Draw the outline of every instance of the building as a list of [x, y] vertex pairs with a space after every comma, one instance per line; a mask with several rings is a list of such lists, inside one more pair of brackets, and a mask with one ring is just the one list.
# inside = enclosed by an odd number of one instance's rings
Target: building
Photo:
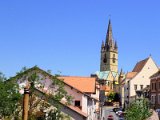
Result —
[[106, 37], [105, 44], [102, 40], [101, 51], [101, 58], [100, 67], [100, 71], [107, 71], [118, 72], [118, 48], [116, 40], [115, 42], [114, 42], [112, 34], [112, 30], [111, 21], [109, 20], [108, 28]]
[[[99, 86], [96, 81], [96, 78], [90, 77], [83, 77], [63, 76], [59, 76], [58, 78], [64, 83], [64, 87], [68, 95], [73, 97], [72, 101], [70, 105], [67, 105], [66, 102], [67, 102], [65, 98], [63, 98], [60, 102], [63, 106], [61, 110], [64, 113], [69, 115], [72, 119], [73, 120], [97, 120], [99, 116]], [[32, 67], [34, 68], [29, 69], [22, 73], [21, 73], [14, 77], [19, 85], [20, 85], [21, 89], [20, 91], [23, 92], [23, 89], [26, 85], [28, 81], [27, 77], [24, 76], [29, 75], [33, 74], [31, 73], [36, 73], [40, 79], [39, 80], [36, 85], [36, 90], [38, 94], [37, 95], [38, 97], [43, 95], [44, 94], [55, 94], [56, 90], [56, 86], [55, 88], [52, 83], [53, 83], [52, 79], [55, 77], [51, 75], [51, 74], [37, 67]], [[54, 102], [53, 100], [49, 100], [51, 105], [54, 107]]]
[[[105, 41], [106, 42], [102, 41], [101, 50], [100, 67], [100, 71], [97, 71], [95, 74], [98, 76], [99, 80], [105, 81], [107, 88], [105, 92], [106, 96], [107, 95], [109, 91], [114, 91], [115, 88], [114, 84], [118, 83], [119, 74], [118, 73], [118, 48], [116, 40], [115, 42], [112, 35], [112, 27], [110, 19], [109, 21], [108, 28], [105, 40]], [[109, 90], [108, 89], [109, 87]]]
[[125, 82], [124, 88], [124, 92], [125, 106], [128, 106], [131, 102], [135, 100], [136, 96], [136, 91], [143, 90], [143, 88], [148, 87], [150, 84], [150, 76], [157, 72], [159, 68], [158, 67], [154, 61], [151, 56], [143, 60], [138, 62], [135, 66], [132, 72], [128, 72], [126, 75], [124, 82]]
[[151, 78], [150, 87], [150, 99], [151, 107], [157, 109], [157, 108], [160, 109], [160, 71], [156, 72], [158, 73], [153, 74], [150, 78]]

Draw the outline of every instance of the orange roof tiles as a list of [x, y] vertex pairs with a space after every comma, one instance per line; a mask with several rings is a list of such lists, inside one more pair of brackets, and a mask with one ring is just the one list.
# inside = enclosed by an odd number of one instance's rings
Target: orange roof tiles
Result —
[[74, 88], [75, 88], [80, 91], [86, 93], [95, 93], [96, 83], [96, 78], [90, 77], [79, 77], [69, 76], [65, 76], [63, 77], [58, 77], [61, 79], [67, 84], [73, 87]]
[[126, 79], [130, 79], [134, 77], [137, 73], [138, 72], [128, 72], [126, 75]]
[[100, 87], [100, 90], [103, 90], [107, 92], [110, 91], [110, 87], [105, 85], [104, 85]]
[[148, 60], [150, 58], [147, 58], [143, 60], [138, 62], [134, 68], [132, 72], [140, 72]]

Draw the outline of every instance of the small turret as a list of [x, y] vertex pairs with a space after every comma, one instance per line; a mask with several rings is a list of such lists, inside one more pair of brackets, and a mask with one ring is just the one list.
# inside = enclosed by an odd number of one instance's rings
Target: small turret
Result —
[[115, 41], [114, 49], [117, 50], [118, 48], [117, 41]]
[[101, 50], [101, 52], [104, 52], [105, 50], [105, 46], [104, 41], [102, 41]]

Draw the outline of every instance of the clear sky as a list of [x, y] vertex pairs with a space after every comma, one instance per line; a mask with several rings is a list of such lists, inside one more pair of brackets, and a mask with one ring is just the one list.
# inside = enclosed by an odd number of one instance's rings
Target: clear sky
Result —
[[71, 75], [88, 76], [98, 70], [100, 65], [100, 49], [102, 41], [105, 39], [109, 17], [109, 15], [111, 19], [114, 39], [117, 40], [119, 49], [119, 69], [122, 68], [126, 72], [132, 70], [137, 61], [144, 59], [151, 54], [157, 65], [160, 65], [160, 12], [160, 0], [154, 0], [153, 1], [147, 0], [96, 0], [1, 0], [0, 5], [0, 71], [4, 73], [7, 77], [12, 76], [24, 66], [31, 67], [36, 65], [45, 70], [51, 69], [53, 73], [61, 72], [65, 75]]

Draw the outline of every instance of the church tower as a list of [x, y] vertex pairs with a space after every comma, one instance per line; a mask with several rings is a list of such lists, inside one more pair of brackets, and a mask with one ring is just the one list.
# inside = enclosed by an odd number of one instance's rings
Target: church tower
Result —
[[118, 72], [118, 49], [117, 42], [113, 40], [112, 31], [111, 21], [109, 19], [108, 29], [107, 31], [105, 43], [103, 42], [105, 41], [102, 41], [101, 50], [101, 60], [100, 67], [100, 71], [107, 71]]

